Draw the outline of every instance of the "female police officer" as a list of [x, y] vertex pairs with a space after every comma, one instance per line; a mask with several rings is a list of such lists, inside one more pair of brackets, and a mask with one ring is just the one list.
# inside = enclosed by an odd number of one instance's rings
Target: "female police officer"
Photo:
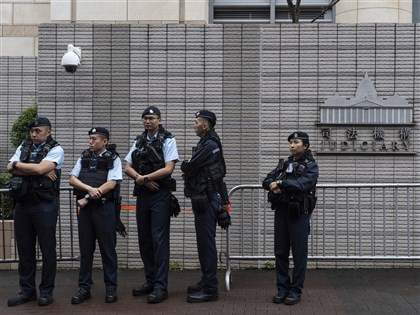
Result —
[[[291, 134], [288, 138], [289, 148], [292, 155], [285, 162], [280, 164], [267, 175], [262, 184], [265, 189], [269, 191], [269, 200], [272, 204], [272, 209], [275, 209], [275, 248], [277, 287], [277, 293], [273, 298], [273, 303], [284, 303], [292, 306], [300, 301], [306, 272], [308, 248], [308, 238], [310, 230], [310, 217], [316, 202], [315, 189], [318, 176], [318, 167], [309, 149], [309, 138], [307, 133], [298, 131]], [[289, 255], [291, 247], [294, 265], [292, 281], [289, 276]]]

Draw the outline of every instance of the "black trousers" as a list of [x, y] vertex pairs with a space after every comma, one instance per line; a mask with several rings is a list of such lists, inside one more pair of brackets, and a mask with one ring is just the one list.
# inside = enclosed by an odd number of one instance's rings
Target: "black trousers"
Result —
[[23, 294], [28, 296], [36, 293], [35, 281], [36, 269], [36, 239], [38, 241], [42, 255], [42, 269], [41, 282], [39, 286], [40, 294], [52, 294], [54, 288], [57, 264], [56, 253], [56, 227], [58, 211], [58, 204], [56, 199], [51, 201], [42, 201], [36, 204], [32, 204], [32, 202], [17, 202], [14, 211], [14, 222], [15, 234], [19, 257], [19, 265], [18, 263], [20, 289]]
[[217, 256], [216, 239], [217, 211], [220, 204], [219, 196], [216, 194], [211, 195], [210, 205], [206, 211], [198, 211], [193, 207], [195, 224], [196, 236], [198, 253], [202, 274], [201, 282], [202, 281], [207, 290], [218, 290], [217, 267]]
[[92, 282], [92, 270], [94, 253], [96, 248], [96, 239], [98, 243], [102, 260], [105, 286], [110, 289], [116, 289], [117, 285], [117, 278], [118, 264], [116, 250], [116, 216], [114, 204], [108, 201], [103, 204], [101, 201], [90, 200], [88, 204], [79, 211], [78, 218], [79, 244], [80, 254], [79, 287], [86, 290], [90, 290], [90, 286]]
[[[275, 251], [276, 265], [277, 287], [278, 292], [286, 292], [291, 291], [301, 296], [303, 288], [306, 273], [308, 250], [308, 238], [310, 231], [310, 214], [300, 214], [297, 219], [289, 217], [288, 211], [284, 208], [277, 208], [275, 211]], [[292, 252], [293, 261], [294, 265], [292, 279], [290, 279], [289, 272], [289, 258], [290, 248]]]
[[157, 191], [151, 191], [147, 189], [143, 189], [137, 198], [136, 217], [138, 233], [139, 248], [141, 257], [143, 262], [146, 281], [151, 284], [156, 288], [166, 289], [168, 284], [169, 261], [170, 249], [170, 215], [169, 211], [170, 203], [170, 191], [166, 189], [162, 188]]

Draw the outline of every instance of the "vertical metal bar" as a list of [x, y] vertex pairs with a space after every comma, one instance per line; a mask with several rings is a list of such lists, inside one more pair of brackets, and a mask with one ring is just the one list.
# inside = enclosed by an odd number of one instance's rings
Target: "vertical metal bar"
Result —
[[384, 186], [382, 189], [382, 196], [383, 204], [382, 208], [383, 218], [383, 225], [384, 229], [383, 234], [384, 235], [383, 242], [383, 255], [386, 256], [386, 245], [387, 235], [386, 216], [386, 196], [385, 192], [386, 188]]
[[409, 187], [406, 187], [406, 202], [407, 216], [407, 220], [406, 224], [407, 228], [407, 255], [410, 256], [411, 250], [410, 234], [411, 232], [410, 225], [409, 210], [410, 212], [409, 199]]
[[362, 255], [361, 244], [362, 240], [361, 229], [361, 199], [360, 188], [359, 188], [357, 189], [359, 198], [358, 199], [358, 217], [359, 227], [358, 225], [359, 231], [359, 239], [358, 244], [359, 248], [359, 252], [358, 253], [360, 257]]
[[263, 251], [264, 255], [267, 255], [267, 249], [266, 245], [267, 241], [267, 205], [266, 207], [267, 203], [266, 196], [268, 195], [265, 193], [263, 193], [263, 226], [264, 230], [263, 243]]
[[[335, 215], [334, 223], [335, 227], [335, 256], [337, 256], [337, 240], [338, 236], [337, 231], [337, 215], [338, 217], [337, 212], [338, 212], [336, 208]], [[336, 207], [337, 207], [337, 188], [334, 189], [335, 193], [334, 199]]]
[[[323, 221], [322, 225], [323, 225], [322, 244], [326, 244], [325, 241], [325, 233], [326, 211], [326, 206], [325, 189], [323, 192], [323, 210], [324, 208], [323, 215]], [[325, 246], [323, 246], [322, 249], [322, 255], [325, 256]]]
[[398, 256], [399, 249], [398, 246], [399, 242], [398, 227], [399, 226], [398, 203], [397, 199], [398, 197], [398, 187], [396, 187], [394, 191], [394, 207], [396, 216], [395, 217], [395, 225], [394, 223], [395, 229], [395, 248], [396, 256]]
[[244, 193], [244, 189], [242, 189], [241, 192], [242, 192], [241, 205], [241, 227], [240, 231], [241, 239], [241, 254], [244, 255], [244, 220], [244, 210], [243, 212], [244, 206], [244, 197], [243, 199]]
[[370, 209], [371, 215], [371, 253], [372, 257], [374, 255], [375, 241], [374, 231], [375, 229], [374, 210], [374, 195], [375, 191], [373, 187], [371, 187], [370, 192], [370, 201], [371, 206]]
[[[251, 188], [251, 236], [257, 235], [255, 233], [255, 220], [254, 201], [254, 189]], [[254, 255], [254, 237], [251, 237], [251, 253], [253, 257]]]
[[346, 206], [347, 204], [346, 213], [346, 226], [347, 242], [347, 249], [346, 251], [348, 257], [349, 255], [349, 240], [350, 236], [349, 231], [349, 196], [348, 189], [346, 189]]

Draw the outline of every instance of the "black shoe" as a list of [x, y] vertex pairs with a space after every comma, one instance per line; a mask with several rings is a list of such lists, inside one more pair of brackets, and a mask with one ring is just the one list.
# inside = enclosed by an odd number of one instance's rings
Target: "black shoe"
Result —
[[105, 298], [105, 302], [108, 303], [113, 303], [117, 301], [118, 299], [117, 292], [116, 294], [116, 289], [112, 288], [107, 288]]
[[201, 281], [196, 284], [192, 285], [187, 288], [187, 293], [189, 294], [193, 293], [198, 292], [203, 289], [204, 283]]
[[82, 289], [78, 289], [80, 290], [73, 296], [71, 300], [71, 304], [79, 304], [90, 298], [91, 298], [91, 294], [89, 290]]
[[299, 294], [293, 292], [289, 292], [289, 293], [286, 298], [284, 303], [287, 305], [292, 305], [296, 304], [300, 301], [301, 297]]
[[147, 297], [147, 299], [148, 303], [153, 304], [159, 303], [168, 298], [168, 294], [166, 289], [159, 288], [155, 288]]
[[52, 294], [41, 294], [38, 300], [38, 305], [41, 306], [45, 306], [51, 304], [53, 302], [53, 298]]
[[218, 294], [217, 290], [211, 290], [213, 291], [202, 289], [201, 290], [187, 295], [187, 302], [190, 303], [196, 303], [212, 301], [217, 301], [218, 299]]
[[36, 294], [34, 294], [29, 296], [25, 295], [21, 292], [14, 297], [8, 299], [8, 306], [16, 306], [27, 302], [36, 300], [37, 298]]
[[137, 287], [133, 288], [132, 293], [133, 296], [140, 296], [150, 294], [154, 289], [154, 285], [150, 283], [146, 282], [148, 283], [143, 284], [141, 287]]
[[285, 302], [287, 295], [288, 297], [288, 292], [278, 292], [273, 298], [273, 303], [279, 304], [283, 304]]

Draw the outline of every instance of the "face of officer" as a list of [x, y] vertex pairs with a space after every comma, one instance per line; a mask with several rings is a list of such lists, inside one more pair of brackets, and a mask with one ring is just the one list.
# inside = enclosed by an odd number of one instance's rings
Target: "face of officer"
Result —
[[30, 130], [30, 135], [31, 139], [36, 146], [38, 146], [43, 143], [46, 142], [51, 133], [51, 130], [49, 126], [39, 126], [35, 127], [32, 127]]
[[153, 135], [152, 136], [158, 131], [159, 126], [161, 123], [161, 119], [160, 115], [145, 115], [144, 117], [143, 115], [143, 120], [144, 128], [148, 131], [149, 135]]
[[108, 144], [108, 139], [105, 137], [99, 134], [91, 134], [89, 137], [89, 147], [90, 151], [96, 153], [100, 153], [105, 149], [107, 144]]
[[195, 134], [201, 138], [205, 136], [209, 129], [209, 124], [207, 120], [203, 118], [199, 117], [198, 116], [195, 120], [194, 125]]
[[308, 150], [309, 144], [304, 144], [302, 139], [291, 139], [289, 143], [289, 149], [291, 153], [295, 158], [298, 158], [301, 157], [305, 152], [307, 148]]

